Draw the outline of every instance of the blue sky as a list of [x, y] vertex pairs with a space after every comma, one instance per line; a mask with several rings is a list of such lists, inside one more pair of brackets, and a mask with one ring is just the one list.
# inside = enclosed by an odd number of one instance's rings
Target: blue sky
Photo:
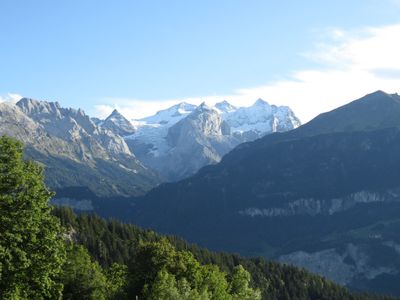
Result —
[[[81, 107], [91, 114], [104, 115], [117, 106], [130, 117], [139, 117], [159, 108], [181, 100], [197, 103], [203, 100], [214, 102], [226, 97], [237, 105], [251, 105], [259, 96], [272, 103], [289, 105], [306, 121], [317, 113], [353, 99], [348, 97], [361, 96], [368, 90], [352, 85], [355, 89], [342, 94], [337, 92], [342, 86], [339, 79], [332, 83], [332, 99], [325, 100], [317, 86], [312, 96], [313, 84], [321, 86], [317, 80], [309, 80], [307, 71], [317, 72], [310, 75], [320, 79], [328, 73], [352, 69], [354, 79], [368, 74], [356, 73], [365, 69], [366, 61], [375, 60], [377, 55], [388, 55], [369, 49], [350, 50], [360, 48], [357, 43], [382, 41], [381, 37], [398, 33], [400, 2], [395, 0], [277, 1], [217, 1], [117, 1], [40, 1], [0, 0], [0, 32], [3, 44], [0, 48], [0, 94], [4, 100], [11, 97], [9, 93], [41, 99], [59, 101], [63, 106]], [[378, 62], [369, 69], [377, 79], [369, 88], [380, 87], [396, 91], [396, 80], [400, 78], [397, 61], [388, 69], [387, 62]], [[397, 47], [399, 35], [384, 40], [387, 44], [380, 51], [393, 46]], [[354, 70], [354, 59], [366, 55], [365, 61]], [[306, 85], [292, 87], [299, 82], [307, 81]], [[344, 78], [340, 74], [326, 78]], [[323, 88], [331, 93], [329, 85]]]

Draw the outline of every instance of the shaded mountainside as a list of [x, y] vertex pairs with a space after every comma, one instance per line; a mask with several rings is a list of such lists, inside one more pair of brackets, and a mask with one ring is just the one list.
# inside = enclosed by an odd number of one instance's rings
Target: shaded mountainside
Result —
[[73, 186], [87, 186], [94, 192], [104, 196], [117, 194], [126, 195], [140, 195], [159, 183], [158, 177], [155, 173], [143, 166], [141, 162], [134, 156], [121, 136], [98, 126], [81, 110], [63, 108], [56, 102], [47, 102], [24, 98], [15, 104], [5, 103], [0, 104], [0, 134], [14, 137], [23, 142], [27, 147], [26, 156], [45, 165], [46, 181], [49, 186], [55, 189]]
[[[196, 175], [176, 183], [163, 184], [135, 202], [123, 215], [127, 219], [143, 226], [153, 228], [162, 232], [176, 234], [212, 249], [234, 251], [247, 255], [261, 255], [304, 266], [341, 283], [362, 289], [400, 294], [396, 284], [400, 268], [400, 240], [395, 233], [400, 209], [400, 105], [399, 96], [376, 92], [333, 111], [319, 116], [307, 124], [289, 132], [272, 134], [253, 142], [240, 145], [224, 157], [221, 163], [201, 169]], [[359, 238], [348, 239], [350, 231]]]
[[[235, 254], [211, 252], [206, 249], [190, 244], [179, 238], [171, 236], [166, 236], [171, 244], [175, 246], [178, 251], [190, 251], [200, 263], [217, 265], [223, 271], [231, 275], [236, 265], [242, 265], [251, 275], [251, 286], [258, 289], [262, 292], [262, 299], [390, 299], [386, 297], [353, 294], [344, 288], [318, 276], [304, 270], [268, 261], [261, 258], [245, 258]], [[84, 215], [76, 216], [69, 209], [55, 209], [55, 214], [59, 217], [63, 226], [71, 231], [71, 238], [86, 247], [94, 258], [104, 267], [108, 267], [116, 262], [122, 264], [130, 264], [137, 251], [140, 244], [158, 241], [163, 237], [151, 231], [142, 229], [134, 225], [124, 224], [114, 220], [107, 221], [93, 215]]]

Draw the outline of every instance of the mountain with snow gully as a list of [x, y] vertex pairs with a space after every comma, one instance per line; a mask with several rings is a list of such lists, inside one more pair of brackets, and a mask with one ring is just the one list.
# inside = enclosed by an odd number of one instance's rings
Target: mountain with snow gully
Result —
[[270, 133], [287, 131], [299, 127], [301, 123], [289, 107], [271, 105], [259, 98], [251, 107], [235, 107], [227, 101], [220, 102], [211, 107], [203, 103], [198, 106], [183, 102], [158, 112], [154, 115], [141, 119], [128, 121], [116, 109], [105, 121], [100, 122], [101, 126], [111, 130], [117, 134], [122, 135], [133, 153], [146, 165], [159, 172], [162, 178], [167, 181], [175, 181], [192, 175], [204, 166], [219, 162], [224, 155], [241, 143], [252, 141]]

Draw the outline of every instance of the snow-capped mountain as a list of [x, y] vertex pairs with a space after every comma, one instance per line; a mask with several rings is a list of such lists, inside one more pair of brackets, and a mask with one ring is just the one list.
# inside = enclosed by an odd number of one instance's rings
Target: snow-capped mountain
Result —
[[156, 157], [163, 156], [170, 148], [166, 142], [166, 137], [168, 133], [168, 129], [179, 121], [187, 116], [196, 109], [197, 106], [183, 102], [166, 109], [159, 111], [154, 115], [138, 120], [132, 120], [131, 122], [136, 129], [135, 134], [124, 136], [127, 143], [131, 148], [135, 148], [135, 154], [136, 154], [142, 157], [146, 156], [147, 154], [151, 157]]
[[268, 133], [277, 132], [282, 132], [290, 130], [300, 126], [301, 124], [298, 118], [294, 114], [290, 108], [286, 106], [282, 106], [278, 107], [274, 105], [270, 105], [265, 101], [259, 98], [251, 107], [242, 107], [223, 114], [223, 119], [229, 124], [232, 133], [238, 136], [243, 136], [244, 140], [253, 139], [247, 137], [252, 136], [256, 137], [261, 137]]
[[[270, 133], [290, 130], [299, 126], [300, 122], [289, 107], [270, 105], [259, 98], [252, 106], [238, 108], [225, 101], [220, 102], [211, 107], [204, 103], [198, 106], [190, 104], [184, 102], [158, 112], [153, 116], [130, 121], [135, 129], [134, 134], [123, 135], [128, 145], [138, 158], [150, 167], [158, 171], [166, 181], [174, 181], [192, 175], [203, 166], [219, 162], [222, 156], [241, 143], [254, 140]], [[117, 133], [121, 131], [117, 129], [113, 131]]]
[[233, 112], [237, 110], [237, 108], [225, 100], [221, 102], [215, 104], [214, 108], [220, 113], [225, 114], [225, 113], [229, 113]]

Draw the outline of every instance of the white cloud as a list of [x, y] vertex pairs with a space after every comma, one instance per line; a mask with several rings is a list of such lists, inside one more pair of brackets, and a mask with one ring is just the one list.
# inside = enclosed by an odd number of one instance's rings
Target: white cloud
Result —
[[20, 95], [15, 93], [8, 93], [5, 95], [0, 95], [0, 103], [3, 102], [10, 102], [14, 103], [18, 102], [21, 98], [24, 98]]
[[186, 101], [192, 103], [199, 104], [205, 99], [211, 104], [225, 99], [238, 106], [250, 106], [258, 97], [275, 104], [290, 106], [304, 123], [322, 112], [330, 110], [376, 90], [383, 90], [392, 94], [400, 90], [400, 32], [400, 24], [394, 25], [375, 28], [366, 28], [356, 31], [347, 31], [339, 29], [331, 29], [325, 33], [325, 42], [316, 43], [316, 51], [306, 54], [306, 58], [319, 62], [319, 68], [295, 71], [282, 80], [273, 81], [257, 87], [243, 88], [234, 91], [230, 94], [188, 98], [184, 99], [153, 100], [106, 99], [105, 103], [96, 107], [95, 113], [104, 116], [115, 107], [119, 108], [121, 112], [130, 118], [137, 118], [152, 114], [161, 109], [166, 108], [180, 101]]

